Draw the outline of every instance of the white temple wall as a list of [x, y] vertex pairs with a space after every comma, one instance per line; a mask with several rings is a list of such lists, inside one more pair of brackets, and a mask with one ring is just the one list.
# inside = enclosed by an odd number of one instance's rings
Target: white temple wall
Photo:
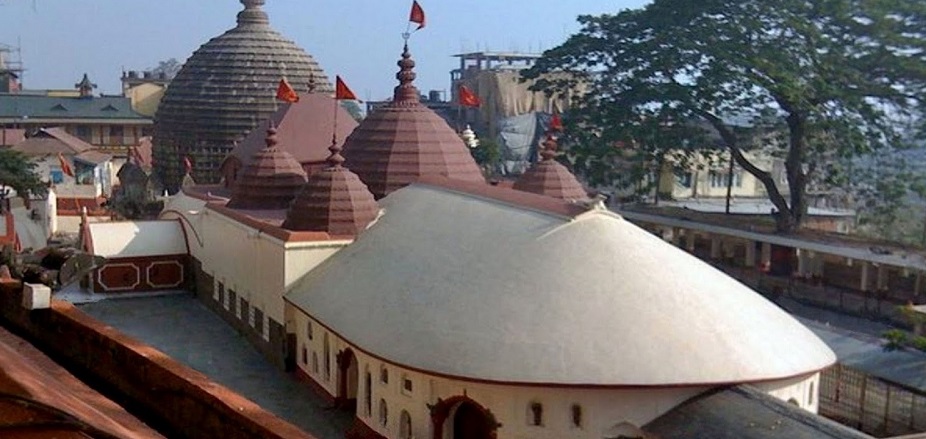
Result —
[[[674, 387], [633, 389], [579, 388], [509, 385], [458, 380], [421, 373], [384, 362], [361, 351], [342, 340], [292, 305], [287, 304], [295, 325], [297, 340], [297, 367], [333, 397], [338, 396], [338, 377], [337, 354], [350, 346], [357, 358], [357, 386], [357, 415], [371, 429], [389, 438], [402, 438], [400, 422], [402, 412], [407, 411], [410, 416], [413, 436], [417, 438], [429, 438], [433, 436], [431, 415], [428, 406], [455, 396], [465, 395], [489, 410], [502, 425], [498, 430], [498, 439], [602, 438], [617, 425], [626, 422], [639, 427], [644, 425], [688, 399], [706, 391], [709, 387]], [[758, 388], [785, 401], [793, 398], [804, 408], [816, 413], [816, 393], [810, 401], [809, 392], [818, 392], [819, 373], [799, 377], [757, 384]], [[534, 419], [531, 405], [536, 403], [542, 406], [541, 425], [532, 425]], [[368, 370], [371, 376], [370, 403], [366, 399], [365, 374]], [[380, 400], [386, 401], [387, 413], [385, 426], [381, 423]], [[573, 406], [580, 406], [581, 416], [577, 426], [573, 418]], [[309, 321], [312, 321], [312, 340], [307, 339]], [[411, 391], [404, 388], [405, 379], [411, 380]], [[328, 340], [328, 353], [326, 358], [324, 348], [326, 333]], [[326, 373], [325, 358], [330, 362]], [[388, 379], [382, 380], [384, 368]]]

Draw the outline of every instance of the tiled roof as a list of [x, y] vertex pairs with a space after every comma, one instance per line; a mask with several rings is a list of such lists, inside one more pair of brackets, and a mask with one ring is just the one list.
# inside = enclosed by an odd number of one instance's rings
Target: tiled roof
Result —
[[379, 209], [373, 195], [359, 177], [342, 165], [344, 159], [340, 154], [341, 147], [335, 143], [328, 149], [332, 152], [328, 160], [329, 166], [313, 174], [294, 201], [287, 214], [283, 227], [290, 230], [307, 231], [322, 231], [334, 236], [356, 236], [368, 226], [377, 216]]
[[532, 165], [525, 173], [520, 176], [513, 186], [514, 189], [567, 200], [581, 200], [588, 199], [588, 193], [575, 176], [562, 164], [555, 160], [556, 152], [556, 139], [549, 135], [543, 144], [544, 149], [541, 153], [542, 157], [540, 161]]
[[151, 119], [133, 111], [129, 98], [118, 96], [92, 97], [58, 97], [42, 95], [14, 94], [0, 94], [0, 122], [12, 120], [17, 122], [27, 118], [31, 122], [38, 122], [45, 120], [89, 119], [110, 120], [128, 120], [141, 123]]
[[289, 153], [278, 147], [278, 141], [276, 129], [272, 125], [267, 131], [266, 147], [255, 154], [250, 163], [242, 169], [240, 176], [233, 189], [232, 196], [227, 205], [229, 208], [246, 209], [286, 209], [306, 181], [306, 175], [302, 167]]
[[94, 147], [88, 143], [74, 136], [69, 134], [62, 129], [56, 127], [54, 128], [43, 128], [31, 135], [25, 140], [13, 146], [12, 149], [31, 156], [40, 155], [56, 154], [60, 153], [63, 155], [77, 155], [86, 152], [91, 151]]
[[401, 84], [395, 88], [393, 102], [376, 110], [360, 123], [344, 144], [344, 154], [347, 166], [357, 173], [370, 190], [378, 199], [425, 176], [442, 176], [463, 180], [485, 182], [483, 175], [463, 141], [439, 115], [419, 102], [419, 93], [413, 82], [416, 76], [413, 70], [415, 64], [406, 46], [399, 64], [400, 70], [396, 76]]

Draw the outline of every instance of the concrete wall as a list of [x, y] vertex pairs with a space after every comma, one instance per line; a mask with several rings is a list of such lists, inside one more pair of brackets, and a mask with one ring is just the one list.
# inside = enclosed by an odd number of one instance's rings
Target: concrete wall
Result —
[[18, 282], [4, 283], [0, 289], [0, 322], [31, 341], [77, 376], [131, 411], [142, 415], [144, 421], [170, 438], [200, 438], [204, 437], [230, 439], [267, 438], [313, 438], [301, 430], [273, 415], [246, 399], [209, 379], [204, 375], [178, 363], [162, 353], [131, 338], [91, 318], [68, 303], [53, 300], [51, 309], [32, 311], [21, 309], [22, 287]]
[[[347, 376], [351, 383], [356, 383], [356, 394], [345, 396], [356, 399], [357, 417], [370, 431], [388, 438], [403, 438], [400, 422], [403, 410], [410, 415], [413, 438], [436, 438], [430, 408], [441, 401], [464, 395], [490, 411], [501, 426], [498, 430], [498, 439], [600, 438], [620, 423], [642, 426], [688, 399], [709, 389], [705, 386], [655, 388], [645, 389], [619, 389], [508, 385], [459, 380], [422, 373], [391, 364], [366, 354], [331, 332], [300, 310], [288, 305], [292, 310], [295, 329], [298, 373], [331, 398], [339, 396], [339, 378], [341, 371], [337, 363], [338, 354], [349, 348], [356, 356], [357, 366], [348, 372], [358, 374], [357, 378]], [[814, 373], [805, 376], [757, 384], [759, 388], [783, 400], [795, 399], [802, 408], [816, 413], [819, 374]], [[542, 425], [533, 425], [532, 404], [542, 404]], [[581, 407], [581, 422], [576, 426], [572, 419], [573, 406]], [[384, 400], [387, 408], [386, 423], [382, 423], [380, 406]], [[444, 432], [452, 426], [452, 415], [445, 424]], [[370, 390], [367, 394], [366, 373], [370, 374]], [[405, 389], [405, 379], [411, 380], [411, 390]], [[388, 383], [382, 380], [383, 369], [388, 377]]]

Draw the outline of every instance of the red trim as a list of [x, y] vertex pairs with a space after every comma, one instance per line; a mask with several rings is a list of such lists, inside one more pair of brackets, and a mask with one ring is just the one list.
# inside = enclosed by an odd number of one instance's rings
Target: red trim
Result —
[[651, 385], [643, 384], [602, 384], [580, 383], [573, 384], [563, 383], [531, 382], [505, 381], [467, 377], [437, 372], [403, 364], [377, 355], [351, 342], [346, 338], [284, 296], [284, 301], [293, 306], [330, 332], [350, 345], [354, 349], [380, 361], [411, 371], [442, 378], [475, 383], [512, 386], [564, 388], [579, 389], [665, 389], [699, 387], [727, 386], [734, 385], [763, 383], [808, 376], [817, 373], [832, 366], [835, 362], [819, 369], [790, 375], [745, 381], [732, 381]]

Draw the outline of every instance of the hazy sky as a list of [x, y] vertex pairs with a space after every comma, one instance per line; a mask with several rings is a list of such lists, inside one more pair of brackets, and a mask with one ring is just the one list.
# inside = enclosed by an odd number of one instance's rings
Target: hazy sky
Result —
[[[236, 13], [243, 8], [238, 0], [0, 0], [0, 43], [20, 46], [26, 71], [24, 78], [26, 88], [71, 88], [85, 71], [100, 87], [97, 92], [120, 93], [119, 78], [122, 70], [140, 70], [156, 66], [158, 61], [173, 57], [183, 61], [204, 42], [234, 26]], [[449, 88], [449, 71], [458, 64], [451, 56], [461, 51], [490, 50], [537, 51], [555, 46], [578, 29], [575, 17], [581, 14], [598, 14], [643, 6], [644, 0], [419, 0], [427, 15], [427, 27], [412, 36], [410, 47], [417, 64], [418, 86], [422, 91]], [[340, 74], [362, 99], [381, 99], [391, 95], [396, 65], [402, 46], [401, 34], [406, 26], [411, 0], [268, 0], [265, 8], [275, 29], [313, 55], [332, 80], [335, 74]]]

